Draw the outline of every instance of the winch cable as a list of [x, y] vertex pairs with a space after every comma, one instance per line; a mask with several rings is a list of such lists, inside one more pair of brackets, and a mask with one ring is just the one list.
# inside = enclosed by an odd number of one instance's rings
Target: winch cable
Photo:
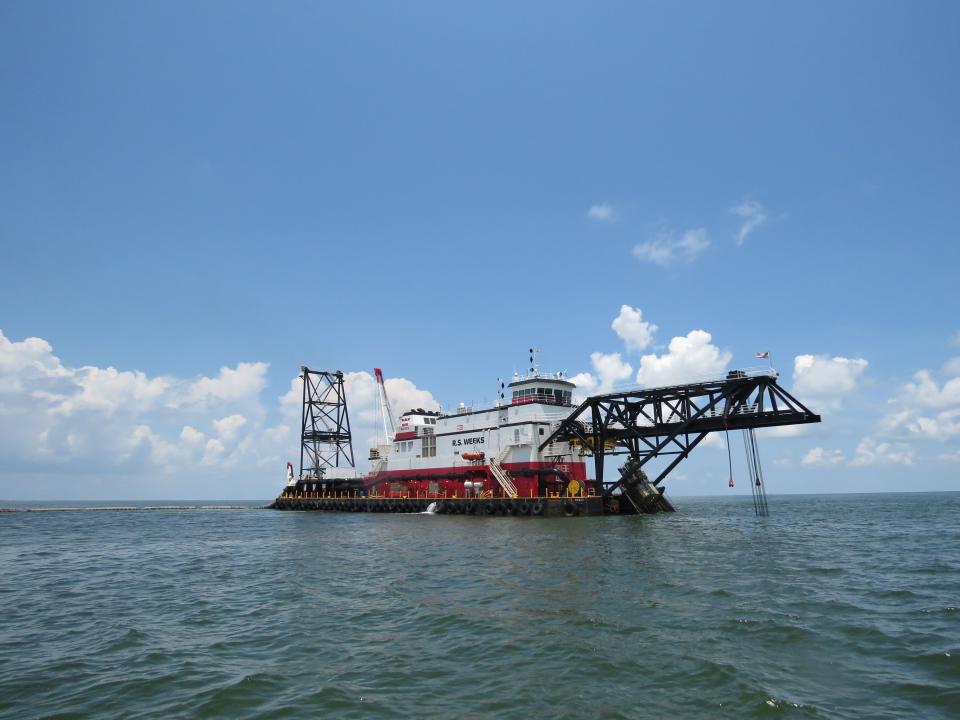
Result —
[[729, 483], [729, 487], [733, 487], [734, 481], [732, 466], [732, 456], [730, 446], [728, 425], [726, 415], [724, 415], [724, 420], [725, 442], [728, 454]]
[[748, 472], [750, 478], [751, 490], [756, 516], [765, 516], [769, 515], [762, 470], [759, 457], [759, 452], [754, 429], [750, 428], [743, 431], [745, 449], [747, 458]]
[[730, 448], [729, 437], [729, 431], [725, 429], [725, 438], [728, 455], [729, 483], [732, 488], [734, 480], [732, 469], [732, 456]]

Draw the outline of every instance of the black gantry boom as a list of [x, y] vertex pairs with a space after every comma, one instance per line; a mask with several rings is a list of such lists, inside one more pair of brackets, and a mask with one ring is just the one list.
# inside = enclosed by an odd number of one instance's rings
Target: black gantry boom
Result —
[[301, 479], [321, 479], [329, 468], [354, 467], [352, 440], [342, 372], [318, 371], [302, 367], [303, 394], [300, 475]]
[[776, 372], [769, 371], [753, 374], [735, 369], [722, 380], [612, 393], [589, 397], [572, 412], [540, 446], [542, 452], [552, 444], [567, 443], [580, 446], [594, 457], [596, 478], [607, 494], [623, 484], [623, 478], [613, 482], [603, 482], [604, 459], [606, 455], [629, 454], [634, 461], [630, 467], [637, 472], [653, 458], [664, 456], [672, 457], [667, 466], [652, 483], [655, 488], [709, 433], [819, 422], [820, 418], [778, 384]]

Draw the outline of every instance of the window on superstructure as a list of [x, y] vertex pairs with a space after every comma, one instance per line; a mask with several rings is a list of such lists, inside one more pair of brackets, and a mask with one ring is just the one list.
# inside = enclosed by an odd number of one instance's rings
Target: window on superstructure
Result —
[[433, 435], [426, 435], [422, 441], [422, 449], [421, 456], [425, 458], [428, 457], [436, 457], [436, 437]]

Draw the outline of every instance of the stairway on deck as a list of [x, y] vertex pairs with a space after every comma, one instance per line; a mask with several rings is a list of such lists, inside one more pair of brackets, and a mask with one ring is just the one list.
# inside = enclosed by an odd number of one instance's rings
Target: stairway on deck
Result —
[[512, 446], [508, 445], [495, 458], [491, 457], [488, 465], [492, 474], [499, 484], [507, 497], [514, 498], [518, 496], [517, 488], [511, 479], [507, 471], [502, 467], [502, 463], [511, 450]]

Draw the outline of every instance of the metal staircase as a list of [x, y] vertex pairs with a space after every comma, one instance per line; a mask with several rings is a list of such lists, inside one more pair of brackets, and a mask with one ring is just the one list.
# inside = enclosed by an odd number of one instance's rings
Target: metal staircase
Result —
[[489, 468], [491, 473], [501, 487], [505, 495], [512, 498], [518, 497], [518, 492], [507, 471], [501, 465], [513, 446], [507, 445], [499, 454], [496, 458], [491, 457], [489, 460]]
[[387, 448], [380, 448], [381, 451], [375, 463], [370, 466], [368, 476], [375, 479], [379, 474], [385, 470], [389, 461], [389, 455], [388, 457], [389, 449]]

